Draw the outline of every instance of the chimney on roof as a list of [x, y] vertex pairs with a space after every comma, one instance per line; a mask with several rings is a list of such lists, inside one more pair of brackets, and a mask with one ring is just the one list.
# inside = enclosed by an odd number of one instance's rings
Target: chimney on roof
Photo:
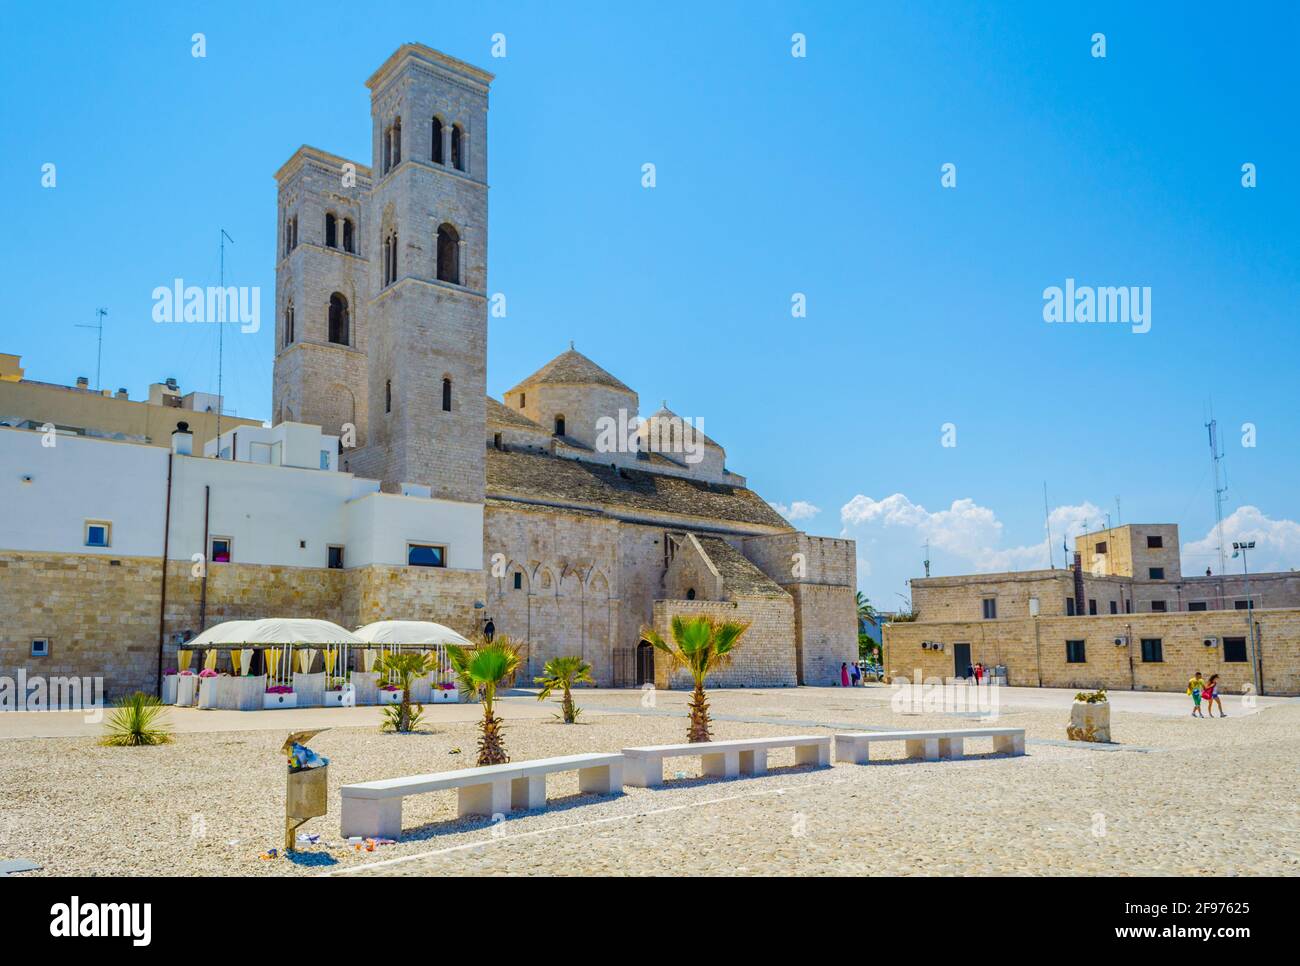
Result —
[[172, 434], [172, 452], [177, 455], [193, 455], [193, 435], [190, 431], [188, 423], [180, 420]]
[[127, 389], [123, 387], [120, 387], [115, 394], [115, 398], [125, 400], [129, 398]]
[[76, 380], [76, 388], [79, 390], [88, 390], [88, 378], [84, 376], [78, 376]]

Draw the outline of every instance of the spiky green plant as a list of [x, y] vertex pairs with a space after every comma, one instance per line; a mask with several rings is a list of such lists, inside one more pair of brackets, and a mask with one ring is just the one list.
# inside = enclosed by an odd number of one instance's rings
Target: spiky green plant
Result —
[[749, 627], [748, 622], [720, 620], [707, 615], [691, 618], [674, 616], [671, 621], [671, 643], [663, 639], [655, 629], [648, 627], [642, 629], [642, 638], [665, 653], [692, 676], [694, 687], [689, 709], [688, 742], [711, 742], [711, 725], [704, 685], [707, 675], [728, 665], [735, 649]]
[[498, 685], [515, 673], [520, 663], [519, 646], [506, 635], [498, 635], [494, 641], [481, 643], [471, 648], [455, 645], [447, 645], [448, 659], [463, 691], [468, 690], [480, 696], [485, 711], [480, 725], [477, 764], [481, 766], [507, 763], [509, 758], [504, 745], [501, 720], [495, 716], [494, 705]]
[[429, 652], [407, 652], [395, 651], [382, 654], [374, 666], [380, 677], [400, 686], [402, 690], [401, 704], [385, 708], [385, 720], [381, 729], [395, 731], [399, 733], [409, 733], [419, 722], [423, 715], [423, 705], [416, 704], [413, 710], [410, 698], [410, 689], [415, 676], [427, 674], [436, 667], [436, 657]]
[[542, 687], [538, 695], [538, 701], [547, 700], [557, 690], [562, 690], [562, 721], [567, 724], [575, 723], [581, 711], [574, 702], [571, 691], [572, 686], [579, 683], [594, 683], [591, 665], [577, 656], [564, 656], [551, 659], [544, 666], [542, 675], [534, 678], [534, 682]]
[[149, 746], [172, 742], [172, 734], [165, 726], [164, 718], [167, 707], [155, 696], [137, 691], [119, 700], [106, 720], [106, 734], [101, 740], [101, 744], [108, 746]]

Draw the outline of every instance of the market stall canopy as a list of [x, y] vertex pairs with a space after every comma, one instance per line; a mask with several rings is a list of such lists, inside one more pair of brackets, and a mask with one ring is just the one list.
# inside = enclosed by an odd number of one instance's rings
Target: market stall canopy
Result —
[[455, 645], [468, 647], [473, 645], [468, 639], [450, 628], [436, 622], [408, 620], [387, 620], [372, 623], [358, 629], [355, 636], [363, 642], [375, 644], [402, 645]]
[[187, 649], [199, 649], [212, 646], [261, 644], [274, 645], [306, 644], [311, 645], [336, 644], [358, 645], [364, 643], [360, 638], [335, 623], [319, 619], [291, 618], [267, 618], [258, 620], [239, 620], [227, 621], [213, 626], [182, 646]]

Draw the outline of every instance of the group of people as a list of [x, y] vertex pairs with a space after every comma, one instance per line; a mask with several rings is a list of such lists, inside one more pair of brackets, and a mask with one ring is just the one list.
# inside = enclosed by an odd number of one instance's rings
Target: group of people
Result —
[[846, 662], [842, 662], [840, 673], [841, 686], [846, 687], [858, 687], [862, 678], [861, 668], [857, 662], [850, 664]]
[[967, 673], [966, 677], [967, 681], [972, 681], [977, 685], [984, 683], [984, 678], [988, 676], [988, 671], [980, 661], [972, 665], [968, 665]]
[[1221, 718], [1226, 716], [1220, 696], [1219, 674], [1214, 674], [1206, 681], [1198, 669], [1189, 681], [1187, 690], [1187, 694], [1191, 696], [1193, 701], [1192, 717], [1206, 717], [1202, 712], [1202, 704], [1206, 703], [1210, 712], [1209, 716], [1214, 717], [1213, 708], [1217, 704]]

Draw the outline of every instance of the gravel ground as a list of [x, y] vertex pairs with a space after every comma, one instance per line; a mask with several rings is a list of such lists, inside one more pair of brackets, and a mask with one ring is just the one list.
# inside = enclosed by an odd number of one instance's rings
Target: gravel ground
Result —
[[[24, 857], [44, 865], [44, 874], [147, 875], [420, 874], [1105, 874], [1300, 874], [1300, 809], [1295, 788], [1300, 765], [1300, 704], [1214, 721], [1115, 713], [1112, 728], [1117, 744], [1105, 750], [1063, 742], [1066, 712], [1003, 711], [998, 723], [1026, 727], [1028, 756], [1007, 759], [969, 741], [967, 761], [903, 762], [901, 746], [879, 764], [818, 769], [793, 766], [793, 751], [773, 752], [766, 777], [727, 781], [699, 779], [696, 759], [668, 761], [665, 786], [608, 798], [578, 794], [576, 774], [550, 776], [551, 807], [493, 823], [485, 819], [456, 820], [452, 791], [407, 798], [401, 841], [360, 853], [339, 840], [338, 786], [351, 782], [465, 767], [472, 765], [476, 730], [469, 722], [434, 723], [427, 734], [396, 736], [361, 727], [334, 728], [311, 743], [331, 760], [329, 814], [304, 826], [322, 841], [289, 858], [261, 860], [259, 854], [282, 843], [284, 730], [179, 734], [172, 745], [137, 749], [104, 748], [88, 737], [0, 740], [0, 857]], [[830, 731], [849, 722], [868, 727], [954, 727], [976, 720], [936, 714], [898, 715], [887, 705], [834, 690], [720, 691], [712, 699], [717, 738]], [[639, 693], [590, 695], [593, 711], [574, 727], [539, 719], [507, 721], [507, 744], [515, 760], [683, 740], [686, 695], [660, 692], [648, 709]]]

